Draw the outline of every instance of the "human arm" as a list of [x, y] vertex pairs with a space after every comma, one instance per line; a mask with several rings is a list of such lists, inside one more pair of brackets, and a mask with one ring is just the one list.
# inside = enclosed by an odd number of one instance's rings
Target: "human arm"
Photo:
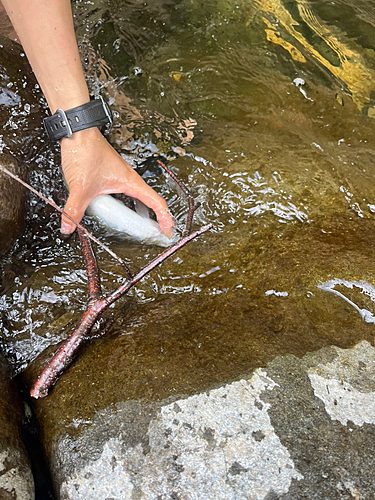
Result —
[[[44, 94], [52, 114], [59, 108], [67, 110], [83, 104], [89, 101], [89, 94], [81, 65], [74, 31], [70, 0], [1, 0], [20, 39], [21, 43]], [[69, 187], [69, 197], [64, 210], [79, 223], [91, 200], [100, 194], [117, 193], [124, 193], [141, 201], [155, 212], [162, 232], [168, 236], [172, 235], [173, 220], [169, 213], [165, 200], [156, 193], [117, 153], [103, 137], [97, 128], [90, 128], [73, 134], [70, 138], [60, 139], [63, 172]], [[63, 233], [71, 233], [75, 228], [69, 220], [63, 217], [61, 228]]]

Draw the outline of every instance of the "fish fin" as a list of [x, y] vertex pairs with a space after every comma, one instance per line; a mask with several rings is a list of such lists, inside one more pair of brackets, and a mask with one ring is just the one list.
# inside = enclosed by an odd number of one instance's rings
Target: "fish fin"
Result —
[[150, 219], [149, 210], [147, 206], [143, 203], [140, 201], [136, 199], [134, 199], [134, 207], [137, 214], [146, 219]]

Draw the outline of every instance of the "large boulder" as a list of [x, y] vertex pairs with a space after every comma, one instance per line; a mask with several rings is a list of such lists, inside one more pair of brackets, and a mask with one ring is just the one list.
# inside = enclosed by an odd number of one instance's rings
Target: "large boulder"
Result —
[[15, 384], [10, 380], [8, 367], [6, 362], [2, 355], [0, 355], [0, 390], [1, 394], [0, 403], [0, 498], [3, 500], [33, 500], [35, 495], [34, 492], [34, 483], [28, 456], [20, 436], [23, 416], [23, 408]]
[[[60, 499], [168, 498], [185, 500], [246, 499], [246, 491], [254, 491], [253, 500], [309, 498], [350, 499], [351, 489], [368, 499], [372, 486], [372, 454], [364, 452], [365, 443], [374, 439], [373, 404], [375, 389], [371, 381], [374, 371], [373, 325], [360, 318], [364, 311], [372, 312], [373, 302], [368, 294], [375, 289], [365, 280], [373, 268], [374, 237], [370, 220], [351, 221], [341, 217], [323, 230], [317, 225], [285, 227], [283, 237], [271, 236], [265, 245], [263, 235], [225, 249], [227, 262], [241, 271], [243, 286], [225, 290], [227, 277], [218, 267], [212, 268], [212, 254], [206, 251], [208, 243], [221, 252], [219, 238], [198, 242], [181, 250], [178, 276], [188, 276], [176, 289], [187, 289], [191, 279], [190, 268], [200, 277], [200, 286], [206, 293], [159, 294], [157, 299], [140, 304], [132, 294], [116, 305], [116, 318], [110, 338], [94, 339], [81, 349], [76, 360], [59, 379], [48, 396], [35, 402], [35, 412], [56, 490]], [[46, 265], [42, 273], [51, 273], [50, 288], [43, 288], [38, 296], [43, 308], [43, 319], [49, 310], [56, 320], [33, 329], [33, 339], [41, 340], [43, 326], [45, 342], [56, 344], [79, 321], [81, 301], [74, 307], [56, 302], [61, 281], [55, 270]], [[26, 387], [30, 387], [43, 366], [58, 346], [52, 345], [30, 363], [22, 376]], [[84, 286], [81, 260], [72, 257], [75, 243], [70, 241], [68, 283], [64, 276], [63, 287]], [[106, 291], [114, 286], [113, 274], [105, 283]], [[163, 276], [167, 276], [173, 263], [164, 263]], [[159, 286], [174, 286], [163, 278]], [[100, 266], [108, 272], [109, 268], [103, 259]], [[144, 282], [138, 289], [139, 294], [147, 287]], [[24, 282], [25, 296], [31, 288]], [[328, 385], [327, 397], [321, 392]], [[23, 355], [20, 341], [17, 352]], [[367, 341], [352, 349], [361, 340]]]
[[[13, 245], [15, 241], [20, 235], [24, 225], [26, 190], [21, 184], [0, 170], [0, 255], [8, 251]], [[25, 178], [25, 166], [10, 155], [0, 154], [0, 165], [4, 167], [21, 178]]]
[[137, 498], [152, 500], [163, 498], [185, 500], [255, 500], [334, 499], [370, 498], [373, 492], [373, 454], [369, 445], [375, 438], [375, 349], [365, 340], [352, 349], [324, 348], [301, 359], [291, 355], [280, 356], [266, 366], [236, 380], [187, 397], [178, 397], [152, 402], [128, 400], [84, 416], [84, 411], [70, 411], [71, 401], [79, 397], [86, 400], [80, 384], [70, 393], [60, 394], [67, 406], [63, 421], [58, 422], [51, 404], [43, 404], [38, 413], [43, 426], [60, 424], [60, 432], [54, 436], [49, 458], [58, 498], [62, 500], [131, 500]]

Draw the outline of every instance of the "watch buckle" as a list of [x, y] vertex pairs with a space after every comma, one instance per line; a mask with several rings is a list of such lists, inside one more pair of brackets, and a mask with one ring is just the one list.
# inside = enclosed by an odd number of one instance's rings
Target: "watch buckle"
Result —
[[99, 99], [101, 100], [103, 108], [107, 117], [109, 121], [109, 128], [111, 128], [113, 123], [112, 113], [111, 112], [109, 106], [102, 96], [100, 95], [99, 94]]
[[65, 112], [62, 109], [58, 108], [57, 111], [61, 117], [62, 118], [61, 125], [64, 127], [66, 127], [67, 135], [66, 135], [63, 137], [69, 138], [72, 136], [73, 132], [68, 119]]

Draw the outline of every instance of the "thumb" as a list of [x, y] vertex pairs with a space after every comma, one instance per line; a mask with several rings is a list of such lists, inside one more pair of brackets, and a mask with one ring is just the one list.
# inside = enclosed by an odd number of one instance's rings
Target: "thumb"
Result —
[[[78, 192], [71, 191], [64, 209], [64, 211], [78, 223], [80, 222], [82, 218], [87, 207], [82, 201], [82, 196], [80, 196]], [[62, 214], [61, 229], [61, 233], [66, 234], [70, 234], [75, 231], [76, 226], [73, 222], [63, 215]]]

